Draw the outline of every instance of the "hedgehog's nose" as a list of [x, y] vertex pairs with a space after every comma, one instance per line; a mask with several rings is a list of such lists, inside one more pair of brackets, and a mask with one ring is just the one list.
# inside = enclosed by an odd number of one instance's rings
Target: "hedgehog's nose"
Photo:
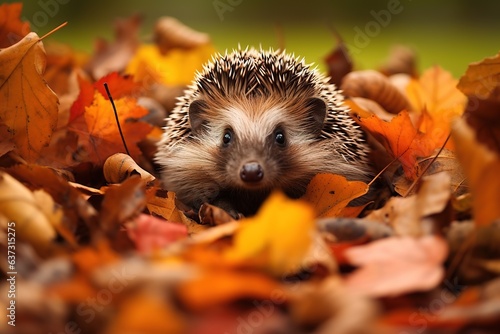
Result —
[[264, 173], [263, 169], [259, 163], [257, 162], [252, 161], [252, 162], [245, 163], [242, 167], [240, 173], [240, 177], [242, 181], [250, 183], [253, 183], [261, 181], [263, 179]]

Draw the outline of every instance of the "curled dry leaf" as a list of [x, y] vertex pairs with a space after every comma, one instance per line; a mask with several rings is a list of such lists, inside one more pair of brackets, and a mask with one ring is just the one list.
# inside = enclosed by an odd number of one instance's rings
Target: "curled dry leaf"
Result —
[[140, 175], [141, 179], [146, 183], [152, 182], [157, 179], [148, 172], [143, 169], [129, 156], [123, 153], [116, 153], [107, 158], [103, 166], [103, 170], [104, 176], [107, 182], [112, 183], [121, 183], [126, 179], [133, 175]]
[[210, 38], [208, 34], [196, 31], [188, 26], [187, 26], [175, 18], [171, 17], [160, 17], [155, 24], [154, 37], [155, 41], [161, 53], [165, 54], [172, 49], [180, 48], [181, 49], [190, 49], [205, 45], [210, 43]]
[[395, 114], [409, 109], [409, 103], [405, 96], [398, 91], [392, 84], [388, 78], [379, 72], [372, 70], [366, 70], [362, 71], [355, 71], [350, 73], [345, 76], [340, 87], [341, 90], [349, 97], [364, 97], [375, 101], [383, 108], [390, 113]]
[[[55, 226], [61, 224], [62, 210], [53, 201], [51, 197], [45, 192], [40, 190], [33, 193], [18, 181], [8, 174], [4, 172], [0, 172], [0, 212], [7, 218], [9, 222], [14, 222], [16, 226], [9, 226], [15, 228], [16, 236], [34, 246], [36, 250], [42, 253], [49, 249], [50, 245], [54, 240], [57, 235]], [[1, 226], [6, 231], [8, 226]]]
[[374, 240], [384, 238], [393, 235], [394, 233], [393, 229], [386, 225], [379, 222], [373, 221], [366, 219], [338, 218], [326, 218], [318, 221], [318, 228], [322, 231], [330, 233], [335, 237], [336, 241], [356, 241], [365, 238], [368, 240]]
[[408, 47], [403, 45], [396, 45], [391, 48], [389, 56], [385, 63], [380, 67], [379, 71], [387, 76], [391, 76], [397, 74], [405, 74], [413, 77], [417, 77], [417, 62], [416, 55], [415, 51]]
[[372, 114], [377, 115], [381, 119], [385, 121], [390, 121], [394, 116], [393, 114], [389, 113], [385, 110], [376, 102], [370, 99], [365, 98], [361, 97], [351, 97], [343, 102], [348, 105], [351, 110], [351, 114], [353, 114], [357, 117], [368, 117]]
[[199, 210], [199, 215], [200, 223], [212, 226], [223, 224], [234, 221], [235, 220], [231, 215], [221, 208], [207, 203], [203, 203]]
[[448, 253], [448, 247], [444, 240], [436, 236], [426, 236], [417, 239], [408, 237], [397, 238], [393, 237], [375, 241], [367, 245], [353, 247], [345, 251], [345, 255], [352, 265], [361, 267], [346, 278], [346, 286], [355, 293], [373, 297], [394, 296], [410, 292], [431, 290], [440, 283], [444, 275], [443, 263]]
[[500, 160], [499, 156], [477, 141], [475, 132], [467, 123], [464, 119], [459, 119], [453, 125], [452, 135], [457, 145], [456, 149], [457, 155], [462, 165], [468, 180], [473, 196], [474, 218], [475, 223], [480, 226], [490, 224], [496, 219], [500, 218], [500, 207], [495, 199], [500, 199]]
[[9, 138], [15, 143], [18, 154], [29, 162], [34, 162], [39, 157], [41, 149], [48, 144], [57, 124], [58, 112], [58, 97], [46, 84], [42, 77], [46, 63], [46, 55], [41, 41], [37, 34], [32, 32], [27, 35], [18, 43], [7, 48], [0, 50], [0, 62], [2, 66], [0, 70], [0, 95], [2, 102], [0, 106], [0, 122], [6, 125], [9, 131]]

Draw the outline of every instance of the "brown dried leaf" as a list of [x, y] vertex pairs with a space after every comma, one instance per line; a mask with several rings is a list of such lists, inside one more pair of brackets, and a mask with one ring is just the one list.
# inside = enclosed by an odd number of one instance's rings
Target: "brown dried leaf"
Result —
[[41, 149], [48, 144], [57, 124], [58, 112], [58, 98], [55, 94], [46, 84], [42, 77], [46, 63], [46, 57], [42, 42], [36, 33], [29, 33], [18, 43], [10, 47], [0, 50], [0, 62], [2, 66], [0, 70], [0, 95], [2, 102], [0, 106], [0, 122], [6, 125], [9, 131], [9, 137], [16, 145], [18, 154], [29, 162], [34, 162], [39, 157]]
[[126, 179], [133, 175], [140, 175], [141, 179], [146, 183], [156, 180], [151, 174], [143, 169], [129, 156], [123, 153], [116, 153], [106, 159], [103, 167], [103, 171], [106, 181], [110, 183], [120, 183]]
[[337, 40], [337, 46], [325, 57], [325, 61], [330, 79], [329, 82], [336, 85], [339, 88], [343, 79], [348, 73], [352, 71], [353, 67], [353, 63], [346, 45], [340, 35], [334, 29], [334, 34]]
[[415, 51], [408, 47], [403, 45], [394, 45], [391, 49], [388, 57], [384, 64], [379, 69], [383, 74], [387, 76], [391, 76], [397, 74], [406, 74], [412, 77], [417, 77], [417, 62], [416, 55]]
[[208, 34], [196, 31], [182, 23], [174, 17], [160, 17], [155, 24], [154, 37], [155, 41], [161, 53], [165, 55], [169, 50], [177, 48], [184, 49], [192, 49], [210, 43], [210, 38]]
[[119, 185], [111, 187], [107, 190], [103, 200], [100, 215], [100, 224], [104, 230], [113, 233], [117, 231], [122, 223], [138, 215], [143, 210], [146, 205], [145, 186], [141, 178], [137, 176], [132, 176]]
[[457, 88], [465, 94], [470, 97], [474, 96], [480, 99], [500, 102], [500, 53], [494, 56], [486, 58], [479, 62], [470, 63], [466, 73], [461, 77], [458, 83]]
[[427, 222], [424, 218], [428, 216], [440, 213], [446, 208], [451, 196], [450, 178], [447, 173], [438, 173], [433, 175], [424, 177], [422, 184], [417, 194], [406, 198], [392, 197], [383, 208], [371, 212], [365, 219], [380, 222], [392, 226], [397, 235], [408, 236], [419, 236], [431, 233], [435, 228], [432, 222]]
[[470, 127], [464, 119], [459, 119], [454, 123], [452, 133], [456, 146], [457, 155], [463, 167], [473, 194], [474, 216], [474, 221], [478, 226], [489, 225], [496, 219], [500, 218], [500, 207], [496, 199], [500, 199], [500, 178], [499, 174], [500, 166], [500, 160], [499, 156], [477, 141], [474, 130]]
[[340, 87], [346, 96], [351, 97], [362, 97], [370, 99], [376, 102], [389, 113], [396, 114], [404, 110], [409, 110], [409, 103], [405, 96], [398, 91], [392, 84], [388, 78], [379, 72], [372, 70], [365, 70], [363, 71], [355, 71], [350, 73], [345, 76]]
[[112, 44], [102, 40], [98, 43], [96, 52], [92, 58], [88, 63], [86, 68], [92, 75], [95, 79], [99, 79], [107, 74], [114, 72], [122, 72], [125, 68], [132, 57], [133, 57], [136, 50], [139, 45], [139, 29], [142, 22], [142, 17], [139, 15], [134, 15], [126, 19], [120, 19], [115, 22], [115, 40]]
[[[451, 178], [451, 188], [454, 196], [460, 196], [469, 191], [464, 172], [460, 163], [455, 155], [451, 150], [444, 149], [434, 161], [434, 154], [428, 157], [420, 159], [415, 167], [417, 177], [420, 177], [425, 170], [425, 175], [431, 175], [442, 172], [447, 172]], [[405, 177], [404, 176], [400, 176], [395, 179], [393, 183], [395, 192], [403, 196], [413, 195], [416, 191], [415, 187], [409, 195], [407, 192], [410, 186], [413, 182]], [[428, 166], [432, 161], [432, 166]]]

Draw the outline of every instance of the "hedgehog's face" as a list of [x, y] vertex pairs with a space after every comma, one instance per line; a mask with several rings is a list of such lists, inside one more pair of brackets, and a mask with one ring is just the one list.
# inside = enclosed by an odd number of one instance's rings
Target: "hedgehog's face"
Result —
[[293, 182], [312, 176], [308, 172], [307, 165], [300, 156], [305, 146], [316, 141], [323, 124], [326, 113], [326, 104], [320, 99], [313, 98], [307, 100], [301, 108], [305, 110], [300, 113], [288, 111], [287, 106], [253, 101], [242, 103], [235, 103], [216, 110], [206, 111], [210, 106], [201, 100], [194, 101], [191, 105], [189, 114], [192, 131], [205, 138], [207, 142], [211, 143], [211, 148], [216, 156], [214, 168], [217, 172], [222, 187], [261, 191], [265, 191], [276, 188], [289, 189], [294, 187]]

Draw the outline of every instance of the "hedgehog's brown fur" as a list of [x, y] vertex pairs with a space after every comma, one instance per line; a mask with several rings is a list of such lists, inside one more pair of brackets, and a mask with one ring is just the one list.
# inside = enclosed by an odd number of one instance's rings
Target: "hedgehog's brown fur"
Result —
[[[362, 132], [349, 115], [342, 96], [326, 78], [300, 60], [283, 52], [246, 49], [215, 57], [197, 77], [168, 118], [163, 137], [155, 160], [162, 166], [162, 177], [167, 189], [175, 191], [182, 202], [196, 208], [205, 201], [221, 205], [234, 213], [253, 214], [272, 189], [280, 189], [293, 198], [303, 194], [308, 183], [315, 174], [323, 172], [341, 174], [349, 179], [364, 180], [368, 178], [367, 154], [368, 150]], [[253, 160], [262, 166], [264, 175], [259, 182], [244, 182], [240, 176], [243, 164]], [[277, 144], [276, 134], [281, 131], [286, 139], [285, 144]], [[222, 143], [225, 131], [230, 131], [231, 138], [228, 144]]]

